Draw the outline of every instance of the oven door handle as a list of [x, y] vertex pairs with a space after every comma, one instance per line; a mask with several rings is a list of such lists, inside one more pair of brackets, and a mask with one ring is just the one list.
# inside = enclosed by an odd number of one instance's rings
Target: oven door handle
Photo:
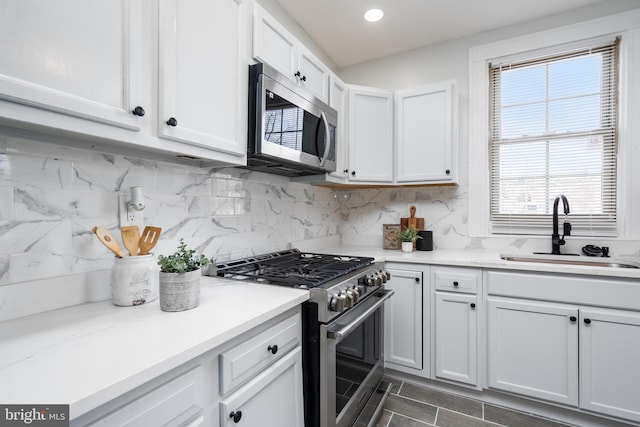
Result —
[[387, 299], [389, 299], [396, 291], [389, 289], [385, 289], [382, 293], [373, 296], [380, 299], [369, 307], [348, 324], [337, 330], [328, 329], [327, 333], [328, 339], [333, 339], [339, 341], [348, 335], [353, 330], [365, 321], [370, 315], [381, 307]]

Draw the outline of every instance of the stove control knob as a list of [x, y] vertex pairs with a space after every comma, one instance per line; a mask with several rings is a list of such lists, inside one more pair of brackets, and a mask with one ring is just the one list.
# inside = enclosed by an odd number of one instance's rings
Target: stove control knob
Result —
[[366, 288], [365, 287], [361, 285], [357, 285], [356, 288], [355, 288], [360, 296], [360, 297], [364, 296], [366, 292]]
[[354, 305], [358, 303], [359, 299], [359, 295], [356, 290], [352, 289], [348, 289], [346, 292], [347, 296], [352, 299], [352, 305]]
[[345, 308], [349, 308], [353, 306], [356, 302], [351, 292], [345, 292], [341, 294], [345, 299]]
[[365, 279], [364, 280], [365, 285], [368, 286], [374, 286], [373, 277], [373, 275], [367, 275]]
[[383, 274], [386, 276], [387, 280], [390, 280], [391, 278], [391, 276], [389, 272], [385, 270], [383, 270]]
[[344, 296], [339, 294], [332, 297], [329, 303], [329, 307], [328, 307], [330, 311], [339, 312], [341, 312], [345, 310], [345, 304], [346, 300]]
[[382, 286], [383, 282], [382, 276], [378, 273], [376, 273], [375, 276], [375, 282], [376, 286]]
[[382, 282], [383, 284], [387, 282], [388, 279], [387, 278], [386, 272], [384, 270], [380, 270], [379, 272], [380, 278], [381, 276]]

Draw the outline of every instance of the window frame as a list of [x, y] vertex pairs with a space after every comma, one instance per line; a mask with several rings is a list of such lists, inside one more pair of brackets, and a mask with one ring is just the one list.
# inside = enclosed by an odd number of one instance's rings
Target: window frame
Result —
[[[631, 212], [640, 213], [640, 200], [626, 200], [623, 196], [640, 187], [634, 183], [634, 175], [640, 175], [633, 171], [632, 163], [640, 161], [640, 154], [634, 151], [631, 142], [634, 134], [640, 136], [640, 127], [631, 120], [634, 111], [640, 111], [640, 102], [633, 99], [640, 91], [640, 78], [634, 76], [640, 73], [640, 55], [632, 53], [640, 48], [640, 9], [634, 10], [528, 35], [475, 47], [469, 48], [469, 237], [517, 237], [517, 234], [508, 235], [491, 232], [490, 212], [489, 129], [489, 64], [493, 62], [522, 60], [534, 56], [546, 56], [578, 48], [587, 44], [595, 44], [620, 36], [619, 56], [618, 111], [619, 123], [617, 173], [618, 190], [617, 195], [618, 216], [617, 221], [617, 238], [640, 237], [640, 225], [631, 225], [624, 219], [632, 217]], [[532, 234], [521, 234], [528, 237]]]

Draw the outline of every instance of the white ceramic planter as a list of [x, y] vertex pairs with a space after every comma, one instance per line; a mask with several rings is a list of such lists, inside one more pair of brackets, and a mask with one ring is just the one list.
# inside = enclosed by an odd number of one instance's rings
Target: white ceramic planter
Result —
[[121, 306], [125, 306], [140, 305], [155, 300], [158, 296], [159, 272], [159, 268], [153, 254], [141, 256], [132, 256], [126, 255], [122, 258], [116, 257], [111, 270], [111, 283], [112, 301], [114, 305]]
[[199, 304], [201, 271], [199, 269], [185, 273], [167, 273], [159, 272], [160, 282], [159, 288], [160, 302], [160, 307], [162, 311], [176, 312], [188, 310], [197, 307]]
[[413, 242], [401, 242], [401, 247], [403, 252], [412, 252], [413, 250]]

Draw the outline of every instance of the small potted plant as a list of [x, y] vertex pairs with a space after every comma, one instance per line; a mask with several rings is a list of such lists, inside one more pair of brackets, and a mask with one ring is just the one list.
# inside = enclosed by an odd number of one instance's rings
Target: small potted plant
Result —
[[206, 256], [202, 254], [198, 256], [193, 249], [187, 249], [186, 245], [181, 238], [180, 243], [176, 252], [167, 256], [159, 255], [158, 259], [158, 263], [160, 267], [159, 280], [159, 297], [161, 310], [166, 311], [182, 311], [194, 308], [199, 305], [200, 287], [200, 278], [201, 276], [200, 267], [208, 265], [208, 260]]
[[412, 252], [414, 242], [418, 239], [422, 238], [418, 233], [415, 227], [411, 226], [412, 227], [405, 227], [397, 233], [397, 237], [401, 242], [403, 252]]

